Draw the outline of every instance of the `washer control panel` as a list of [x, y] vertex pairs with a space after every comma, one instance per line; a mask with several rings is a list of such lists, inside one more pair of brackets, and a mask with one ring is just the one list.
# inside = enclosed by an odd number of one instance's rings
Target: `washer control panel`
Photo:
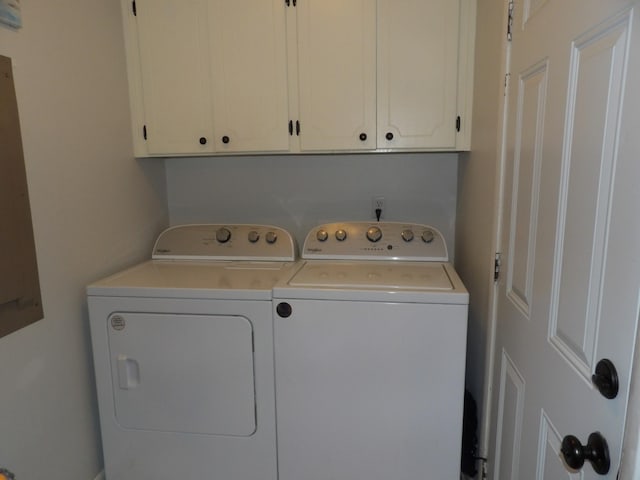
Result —
[[292, 236], [285, 230], [278, 227], [267, 225], [233, 224], [195, 224], [193, 225], [182, 225], [171, 227], [160, 234], [154, 246], [152, 254], [152, 259], [179, 260], [233, 260], [274, 261], [295, 261], [296, 253], [295, 246]]
[[306, 259], [360, 259], [421, 261], [448, 261], [448, 254], [445, 241], [440, 231], [431, 226], [423, 224], [394, 222], [342, 222], [320, 225], [314, 228], [308, 233], [303, 248], [302, 257]]

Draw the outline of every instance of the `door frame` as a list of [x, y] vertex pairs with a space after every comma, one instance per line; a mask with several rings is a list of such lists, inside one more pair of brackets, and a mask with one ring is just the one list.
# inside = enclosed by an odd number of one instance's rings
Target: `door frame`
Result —
[[[501, 117], [501, 123], [496, 144], [496, 189], [494, 197], [494, 208], [492, 222], [492, 242], [494, 252], [502, 252], [502, 224], [504, 217], [504, 198], [506, 157], [507, 99], [510, 93], [509, 89], [511, 44], [507, 39], [506, 29], [510, 0], [502, 0], [504, 16], [501, 23], [504, 30], [502, 37], [501, 52], [502, 56], [500, 78], [505, 79], [504, 94], [498, 107]], [[640, 404], [640, 329], [637, 326], [634, 355], [630, 377], [630, 387], [624, 428], [619, 480], [632, 480], [640, 478], [640, 409], [630, 409], [629, 405]], [[490, 283], [487, 317], [488, 321], [488, 333], [485, 348], [487, 355], [484, 362], [483, 396], [479, 438], [479, 456], [489, 461], [494, 459], [488, 459], [491, 431], [494, 421], [492, 407], [494, 372], [496, 357], [496, 340], [498, 301], [498, 282], [491, 276], [487, 278]], [[488, 478], [494, 479], [491, 474]], [[634, 28], [640, 28], [639, 24]]]

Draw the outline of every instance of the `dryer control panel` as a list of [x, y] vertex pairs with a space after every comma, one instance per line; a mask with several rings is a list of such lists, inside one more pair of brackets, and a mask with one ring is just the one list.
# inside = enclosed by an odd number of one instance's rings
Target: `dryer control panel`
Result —
[[160, 234], [153, 248], [152, 257], [155, 260], [231, 260], [270, 261], [295, 261], [295, 246], [292, 236], [284, 229], [269, 225], [231, 224], [192, 224], [171, 227]]
[[340, 222], [317, 226], [310, 231], [305, 240], [302, 257], [306, 259], [384, 260], [429, 261], [448, 262], [447, 248], [443, 236], [439, 230], [431, 226], [423, 224], [394, 222], [378, 222], [374, 223], [360, 222]]

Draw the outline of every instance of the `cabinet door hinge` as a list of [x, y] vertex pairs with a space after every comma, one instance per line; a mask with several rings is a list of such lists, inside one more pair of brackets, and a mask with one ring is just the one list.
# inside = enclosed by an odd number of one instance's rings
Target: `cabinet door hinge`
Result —
[[132, 0], [132, 12], [134, 16], [137, 16], [137, 9], [136, 0]]
[[512, 39], [513, 20], [514, 8], [514, 0], [510, 0], [508, 6], [508, 11], [507, 32], [507, 40], [510, 42]]
[[496, 281], [499, 279], [501, 271], [501, 263], [502, 265], [501, 259], [501, 255], [500, 251], [495, 253], [494, 268], [494, 281]]
[[461, 128], [461, 117], [459, 116], [457, 116], [456, 121], [456, 131], [459, 132], [460, 132]]
[[144, 140], [147, 140], [147, 129], [146, 125], [143, 125], [143, 136]]

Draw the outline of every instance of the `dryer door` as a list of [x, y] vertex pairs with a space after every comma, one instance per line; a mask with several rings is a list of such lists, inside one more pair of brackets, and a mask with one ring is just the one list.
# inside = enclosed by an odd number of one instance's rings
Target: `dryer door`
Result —
[[251, 436], [256, 428], [253, 347], [253, 330], [249, 320], [243, 316], [191, 315], [119, 312], [111, 314], [107, 323], [116, 420], [122, 428], [144, 430], [240, 436]]

